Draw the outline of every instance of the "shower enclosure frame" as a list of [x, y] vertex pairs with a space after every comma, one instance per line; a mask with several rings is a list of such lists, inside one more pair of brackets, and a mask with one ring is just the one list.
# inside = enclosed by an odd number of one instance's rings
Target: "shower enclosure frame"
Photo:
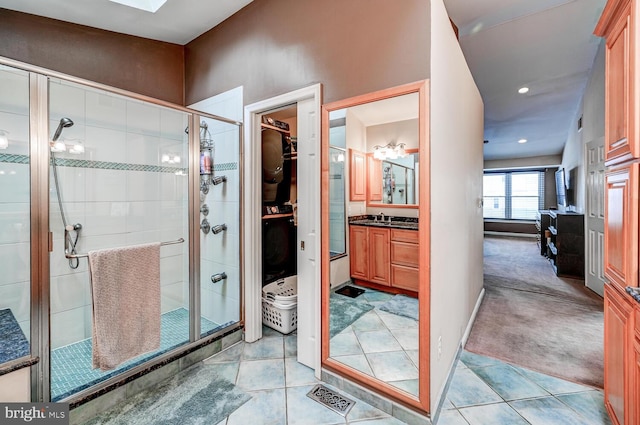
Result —
[[[31, 261], [30, 266], [31, 287], [30, 340], [32, 358], [38, 358], [38, 362], [31, 367], [31, 402], [50, 402], [50, 357], [50, 254], [53, 250], [53, 234], [50, 230], [49, 221], [50, 152], [49, 141], [49, 79], [53, 78], [164, 107], [189, 114], [189, 128], [199, 128], [201, 117], [217, 120], [238, 127], [239, 200], [243, 199], [244, 154], [243, 149], [243, 124], [237, 121], [198, 111], [146, 96], [86, 80], [0, 56], [0, 64], [29, 72], [29, 91], [30, 221], [31, 228], [30, 245]], [[239, 234], [239, 320], [214, 333], [201, 338], [200, 249], [200, 175], [199, 170], [200, 148], [199, 131], [190, 131], [188, 135], [188, 197], [189, 309], [189, 341], [182, 345], [59, 401], [75, 404], [80, 400], [89, 400], [116, 387], [118, 383], [129, 380], [135, 375], [154, 369], [170, 359], [176, 359], [188, 353], [244, 326], [243, 290], [244, 284], [244, 260], [243, 251], [244, 229], [240, 225]], [[244, 207], [240, 201], [238, 222], [243, 223]]]

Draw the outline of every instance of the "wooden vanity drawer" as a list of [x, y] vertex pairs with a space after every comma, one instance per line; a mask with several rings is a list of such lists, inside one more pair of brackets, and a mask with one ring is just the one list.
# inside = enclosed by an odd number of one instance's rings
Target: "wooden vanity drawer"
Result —
[[414, 243], [408, 243], [404, 242], [392, 241], [391, 244], [391, 263], [394, 264], [412, 267], [418, 267], [419, 261], [419, 252], [418, 245]]
[[399, 265], [391, 264], [391, 286], [404, 289], [413, 291], [418, 292], [419, 288], [419, 272], [417, 268], [409, 267]]
[[394, 229], [390, 229], [391, 233], [390, 237], [392, 241], [406, 242], [411, 243], [418, 243], [419, 239], [418, 238], [418, 230], [408, 230]]

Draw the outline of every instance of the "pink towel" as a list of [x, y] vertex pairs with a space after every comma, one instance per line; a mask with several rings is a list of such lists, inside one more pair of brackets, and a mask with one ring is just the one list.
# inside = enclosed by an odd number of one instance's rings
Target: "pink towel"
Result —
[[89, 251], [89, 260], [93, 305], [92, 331], [93, 335], [93, 369], [109, 370], [134, 357], [158, 349], [160, 344], [160, 242], [121, 248]]

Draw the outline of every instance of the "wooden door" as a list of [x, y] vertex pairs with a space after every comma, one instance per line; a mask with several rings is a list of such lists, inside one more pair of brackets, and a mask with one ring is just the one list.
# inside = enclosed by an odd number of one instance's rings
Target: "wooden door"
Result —
[[390, 285], [390, 236], [389, 229], [371, 227], [369, 230], [369, 242], [370, 246], [369, 259], [369, 281], [383, 285]]
[[351, 277], [364, 280], [368, 280], [369, 278], [368, 266], [369, 258], [368, 228], [363, 226], [350, 226], [349, 232], [350, 258], [350, 271]]
[[353, 149], [349, 149], [349, 163], [350, 195], [349, 197], [350, 201], [366, 201], [366, 155], [362, 152]]
[[382, 202], [383, 191], [382, 178], [382, 161], [375, 159], [372, 155], [368, 155], [368, 182], [367, 186], [368, 194], [368, 201], [373, 202]]
[[630, 424], [628, 411], [630, 406], [625, 400], [625, 396], [630, 388], [628, 364], [629, 343], [632, 323], [631, 319], [632, 307], [619, 292], [608, 284], [605, 288], [604, 313], [604, 368], [605, 380], [604, 384], [605, 400], [605, 406], [613, 423], [619, 425]]
[[634, 163], [607, 172], [605, 178], [605, 219], [604, 256], [605, 276], [623, 292], [626, 286], [638, 286], [638, 172], [638, 164]]

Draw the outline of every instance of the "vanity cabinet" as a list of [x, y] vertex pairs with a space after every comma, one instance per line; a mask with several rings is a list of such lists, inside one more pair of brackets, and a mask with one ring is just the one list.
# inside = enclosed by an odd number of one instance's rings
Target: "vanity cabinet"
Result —
[[368, 255], [369, 248], [368, 239], [368, 228], [363, 226], [349, 226], [350, 246], [350, 267], [351, 277], [356, 279], [369, 280], [369, 275], [368, 266], [369, 262]]
[[373, 227], [368, 228], [369, 240], [369, 281], [383, 285], [390, 285], [390, 264], [389, 260], [390, 256], [390, 238], [389, 229]]
[[351, 277], [360, 283], [366, 285], [371, 283], [396, 289], [400, 292], [418, 292], [419, 287], [418, 268], [418, 246], [418, 232], [414, 230], [409, 230], [351, 225], [349, 230], [350, 238], [350, 255]]
[[392, 287], [400, 288], [412, 291], [418, 292], [419, 288], [419, 268], [418, 270], [419, 258], [418, 231], [406, 230], [390, 229], [391, 237], [391, 279], [390, 283]]
[[366, 154], [362, 152], [353, 149], [349, 149], [349, 174], [350, 190], [349, 197], [350, 201], [365, 201], [367, 193], [366, 168], [367, 170]]

